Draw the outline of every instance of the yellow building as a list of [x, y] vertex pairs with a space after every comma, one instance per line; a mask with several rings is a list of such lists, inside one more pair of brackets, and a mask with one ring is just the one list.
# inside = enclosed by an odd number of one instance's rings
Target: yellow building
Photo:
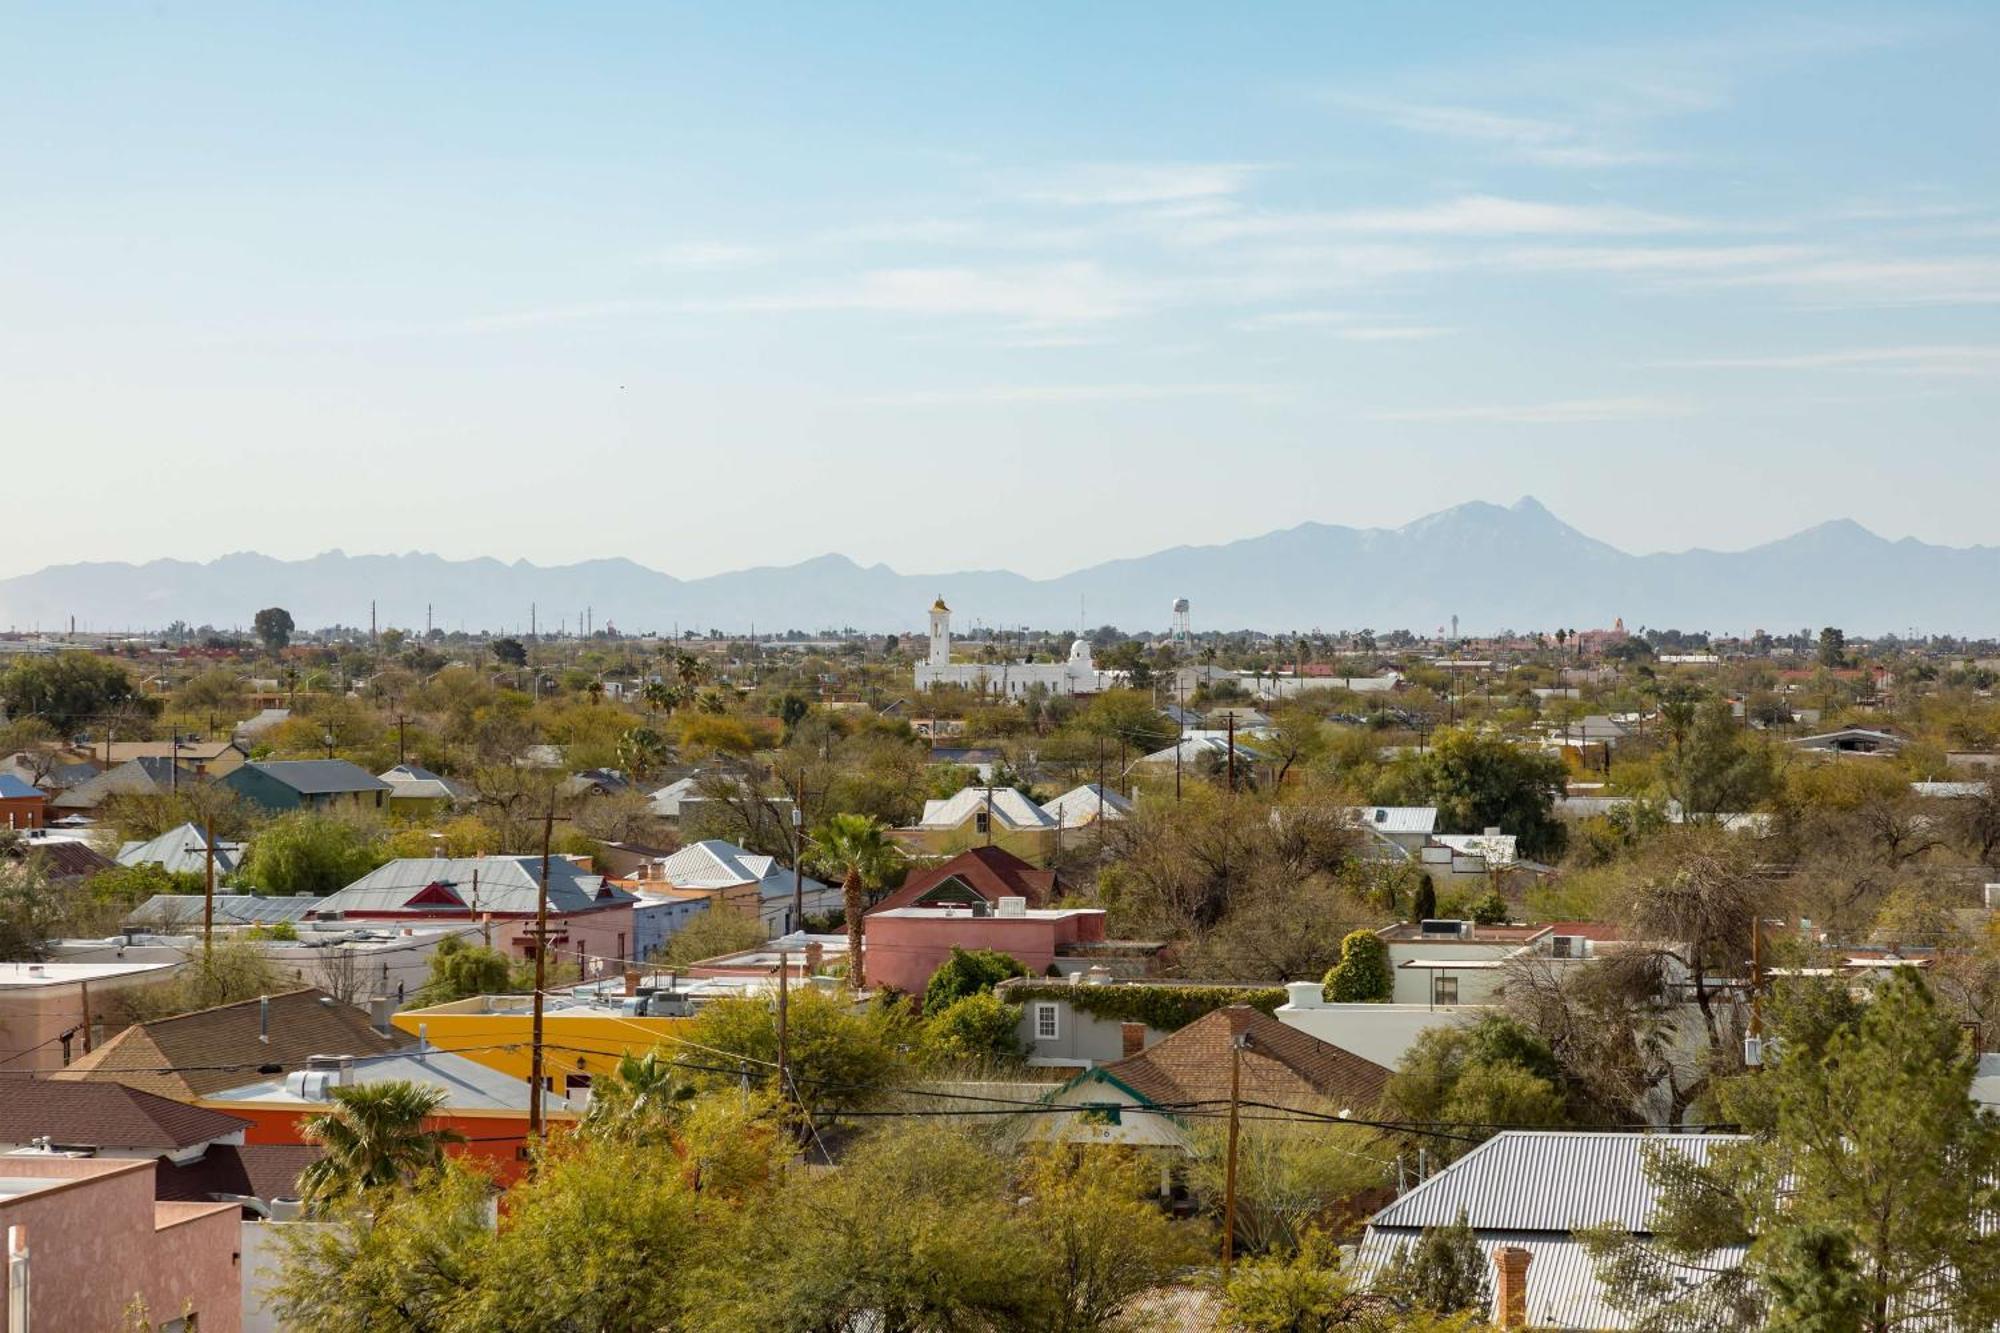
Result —
[[1058, 844], [1059, 820], [1016, 789], [1005, 787], [967, 787], [948, 800], [927, 800], [922, 818], [914, 825], [891, 830], [891, 837], [915, 858], [948, 857], [978, 846], [997, 846], [1033, 864], [1047, 866]]
[[[545, 1001], [543, 1026], [544, 1073], [554, 1094], [564, 1096], [587, 1087], [592, 1076], [611, 1074], [625, 1054], [641, 1056], [659, 1046], [672, 1054], [686, 1050], [673, 1040], [691, 1026], [691, 1019], [627, 1015], [621, 1011], [620, 995], [603, 996], [550, 996]], [[528, 1079], [531, 1066], [532, 998], [525, 995], [480, 996], [398, 1013], [393, 1024], [407, 1033], [425, 1036], [432, 1048], [455, 1053], [513, 1077]]]

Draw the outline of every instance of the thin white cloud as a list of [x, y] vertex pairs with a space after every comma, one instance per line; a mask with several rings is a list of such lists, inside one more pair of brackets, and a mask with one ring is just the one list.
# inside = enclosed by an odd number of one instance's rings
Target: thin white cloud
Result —
[[1352, 317], [1346, 313], [1335, 310], [1319, 309], [1303, 309], [1269, 312], [1245, 318], [1236, 322], [1233, 327], [1243, 331], [1258, 332], [1325, 326], [1344, 322]]
[[1495, 147], [1508, 160], [1553, 167], [1595, 168], [1654, 163], [1666, 160], [1665, 154], [1611, 144], [1571, 121], [1503, 113], [1479, 107], [1363, 98], [1340, 98], [1341, 102], [1408, 132], [1454, 139]]
[[907, 408], [1122, 402], [1139, 402], [1193, 398], [1237, 398], [1262, 401], [1275, 397], [1276, 390], [1267, 385], [1236, 383], [1197, 383], [1173, 384], [1114, 383], [1074, 385], [1007, 385], [870, 396], [852, 401], [861, 406]]
[[1395, 410], [1371, 414], [1371, 420], [1394, 423], [1447, 424], [1556, 425], [1583, 424], [1672, 418], [1688, 415], [1692, 408], [1676, 400], [1642, 397], [1607, 397], [1524, 404], [1486, 405]]
[[1744, 273], [1715, 274], [1698, 280], [1713, 286], [1766, 286], [1790, 289], [1795, 299], [1806, 306], [1864, 308], [2000, 304], [2000, 258], [1978, 255], [1920, 259], [1864, 256], [1838, 257]]
[[1174, 230], [1174, 238], [1193, 245], [1254, 238], [1356, 235], [1390, 235], [1441, 238], [1489, 238], [1513, 236], [1591, 236], [1660, 234], [1695, 230], [1698, 224], [1691, 219], [1615, 205], [1553, 203], [1474, 193], [1415, 207], [1319, 212], [1249, 212], [1228, 216], [1192, 220]]
[[1170, 203], [1230, 197], [1241, 192], [1262, 166], [1242, 163], [1090, 164], [1067, 168], [1018, 191], [1019, 196], [1030, 201], [1074, 206], [1126, 206]]
[[456, 332], [505, 332], [557, 325], [580, 323], [656, 312], [665, 308], [657, 301], [614, 299], [503, 312], [460, 320], [450, 327]]
[[1806, 371], [1829, 370], [1872, 370], [1899, 374], [1979, 377], [2000, 375], [2000, 344], [1945, 344], [1876, 347], [1783, 355], [1696, 358], [1658, 361], [1651, 364], [1669, 368]]
[[1825, 256], [1825, 248], [1805, 245], [1754, 244], [1699, 246], [1541, 246], [1512, 248], [1495, 256], [1501, 266], [1526, 270], [1688, 273], [1770, 268]]

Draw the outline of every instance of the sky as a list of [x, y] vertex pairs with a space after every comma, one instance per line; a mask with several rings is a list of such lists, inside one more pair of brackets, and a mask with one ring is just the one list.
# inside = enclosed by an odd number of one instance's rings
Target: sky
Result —
[[1968, 5], [1536, 4], [991, 5], [35, 4], [0, 2], [0, 474], [14, 483], [0, 578], [68, 560], [415, 551], [556, 563], [618, 554], [683, 577], [838, 552], [908, 572], [1005, 567], [1038, 577], [1177, 544], [1221, 542], [1307, 521], [1390, 527], [1462, 501], [1532, 495], [1582, 530], [1630, 551], [1746, 547], [1837, 516], [1941, 544], [1995, 543], [2000, 392], [2000, 6]]

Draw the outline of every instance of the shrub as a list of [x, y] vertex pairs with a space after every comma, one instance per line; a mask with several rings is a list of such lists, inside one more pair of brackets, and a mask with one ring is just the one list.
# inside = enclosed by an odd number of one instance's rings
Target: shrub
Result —
[[1018, 1033], [1019, 1010], [995, 997], [989, 990], [964, 996], [928, 1018], [924, 1025], [923, 1046], [928, 1059], [941, 1061], [1013, 1061], [1021, 1055]]
[[1390, 970], [1386, 945], [1374, 932], [1364, 928], [1350, 932], [1341, 943], [1341, 961], [1328, 971], [1323, 981], [1325, 998], [1340, 1003], [1377, 1003], [1389, 1001], [1393, 992], [1393, 980]]
[[1025, 966], [1013, 957], [998, 951], [985, 949], [967, 950], [954, 946], [948, 959], [935, 970], [928, 982], [924, 993], [923, 1012], [927, 1017], [939, 1015], [964, 998], [991, 991], [1001, 981], [1028, 975]]

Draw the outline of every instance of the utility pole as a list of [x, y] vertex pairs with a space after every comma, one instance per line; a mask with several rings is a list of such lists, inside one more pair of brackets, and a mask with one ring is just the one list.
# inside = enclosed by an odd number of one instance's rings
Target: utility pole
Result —
[[1241, 1053], [1248, 1036], [1238, 1036], [1231, 1042], [1231, 1079], [1225, 1174], [1225, 1207], [1222, 1258], [1222, 1273], [1225, 1284], [1229, 1277], [1233, 1262], [1239, 1127], [1240, 1072]]
[[536, 921], [535, 974], [532, 1007], [529, 1135], [539, 1140], [543, 1132], [544, 992], [546, 973], [548, 893], [554, 813], [554, 800], [552, 795], [545, 822]]
[[1236, 749], [1234, 739], [1236, 715], [1233, 709], [1227, 715], [1227, 750], [1228, 772], [1228, 790], [1233, 795], [1236, 790]]
[[212, 978], [212, 941], [214, 910], [215, 870], [212, 820], [205, 819], [203, 829], [205, 864], [203, 955], [204, 979]]
[[779, 958], [777, 1010], [776, 1014], [777, 1070], [780, 1099], [790, 1100], [788, 1025], [788, 988], [789, 954], [781, 950]]
[[1762, 1036], [1761, 1003], [1762, 977], [1761, 946], [1762, 924], [1760, 917], [1752, 916], [1751, 981], [1749, 1033], [1750, 1041], [1746, 1044], [1754, 1047], [1757, 1059], [1745, 1062], [1762, 1066]]
[[396, 718], [398, 729], [398, 760], [400, 766], [406, 763], [406, 726], [407, 718], [399, 713]]
[[1175, 795], [1177, 804], [1182, 799], [1182, 778], [1183, 752], [1185, 740], [1185, 705], [1181, 673], [1177, 670], [1175, 676], [1177, 737], [1175, 751]]
[[790, 813], [792, 833], [794, 868], [793, 929], [802, 931], [804, 926], [802, 874], [803, 817], [802, 810], [803, 789], [801, 773], [793, 783], [793, 802]]

